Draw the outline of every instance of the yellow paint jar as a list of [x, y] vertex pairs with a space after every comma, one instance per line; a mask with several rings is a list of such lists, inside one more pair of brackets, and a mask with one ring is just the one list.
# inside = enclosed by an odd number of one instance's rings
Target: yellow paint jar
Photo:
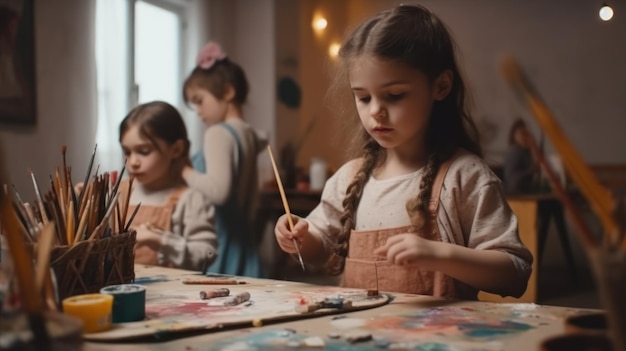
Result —
[[113, 296], [105, 294], [86, 294], [69, 297], [63, 300], [62, 303], [63, 310], [65, 314], [75, 316], [83, 321], [83, 333], [90, 333], [108, 330], [112, 324], [112, 316]]

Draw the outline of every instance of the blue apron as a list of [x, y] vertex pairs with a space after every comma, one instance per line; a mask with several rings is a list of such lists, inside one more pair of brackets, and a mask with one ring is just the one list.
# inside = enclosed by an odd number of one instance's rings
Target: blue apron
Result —
[[[257, 239], [251, 234], [250, 221], [247, 217], [247, 211], [237, 205], [237, 195], [235, 189], [238, 185], [239, 174], [238, 165], [233, 162], [232, 167], [232, 188], [226, 202], [220, 206], [216, 205], [216, 232], [218, 236], [218, 257], [205, 272], [208, 275], [217, 273], [222, 274], [255, 277], [261, 277], [261, 270]], [[240, 139], [232, 126], [226, 123], [220, 123], [220, 125], [227, 129], [236, 141], [237, 152], [239, 161], [243, 159]], [[203, 154], [201, 150], [193, 156], [192, 162], [196, 170], [204, 172], [206, 166]]]

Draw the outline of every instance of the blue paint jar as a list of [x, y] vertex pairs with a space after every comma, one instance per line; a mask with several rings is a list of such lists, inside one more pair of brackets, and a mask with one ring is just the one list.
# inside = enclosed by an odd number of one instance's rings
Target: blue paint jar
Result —
[[112, 318], [112, 323], [120, 323], [138, 321], [145, 319], [145, 296], [146, 290], [145, 286], [137, 284], [122, 284], [118, 285], [113, 285], [105, 287], [100, 290], [100, 293], [105, 294], [113, 295], [114, 299], [113, 303]]

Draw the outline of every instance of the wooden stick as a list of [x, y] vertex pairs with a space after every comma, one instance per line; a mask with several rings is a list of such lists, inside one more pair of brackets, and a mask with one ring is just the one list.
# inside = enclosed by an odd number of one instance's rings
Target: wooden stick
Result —
[[74, 212], [73, 202], [71, 201], [70, 201], [67, 214], [66, 227], [66, 238], [68, 245], [69, 245], [73, 244], [74, 240], [75, 233], [74, 232], [74, 227], [75, 223]]
[[548, 179], [552, 188], [570, 216], [571, 219], [581, 235], [583, 243], [583, 248], [588, 250], [597, 248], [598, 244], [582, 215], [574, 203], [561, 184], [558, 177], [546, 159], [533, 138], [527, 131], [524, 131], [524, 136], [528, 143], [531, 152], [537, 161], [538, 161], [548, 177]]
[[127, 217], [128, 207], [129, 209], [130, 198], [132, 193], [132, 189], [134, 181], [134, 177], [131, 176], [128, 183], [128, 187], [127, 191], [126, 196], [122, 210], [122, 221], [120, 225], [119, 232], [121, 233], [123, 228], [125, 225]]
[[35, 283], [32, 259], [19, 233], [20, 229], [19, 225], [11, 204], [11, 200], [8, 194], [4, 194], [0, 191], [0, 220], [3, 226], [3, 230], [14, 265], [15, 270], [23, 305], [29, 318], [29, 323], [39, 349], [48, 344], [49, 336], [45, 324], [43, 313], [44, 306], [41, 296], [35, 288]]
[[198, 280], [193, 279], [189, 279], [187, 280], [183, 280], [182, 283], [188, 285], [233, 285], [246, 284], [246, 282], [244, 281], [233, 279], [196, 279]]
[[[73, 242], [77, 242], [83, 239], [83, 234], [85, 231], [90, 212], [88, 211], [84, 211], [83, 215], [79, 218], [79, 224], [76, 232], [73, 239]], [[88, 209], [91, 205], [91, 199], [87, 199], [86, 204], [87, 202], [86, 206]]]
[[50, 222], [43, 227], [38, 236], [37, 249], [37, 264], [35, 272], [35, 286], [38, 292], [42, 291], [44, 287], [46, 275], [49, 273], [49, 267], [50, 251], [54, 237], [55, 226], [53, 222]]
[[501, 69], [504, 77], [521, 95], [529, 105], [534, 116], [542, 129], [550, 139], [564, 163], [566, 169], [587, 199], [603, 224], [607, 236], [616, 233], [617, 223], [611, 212], [612, 200], [611, 193], [601, 185], [591, 170], [584, 162], [574, 147], [563, 132], [555, 119], [536, 91], [530, 84], [516, 61], [513, 57], [507, 57], [502, 62]]
[[[267, 147], [270, 157], [276, 179], [284, 208], [286, 213], [290, 229], [292, 232], [294, 229], [294, 224], [284, 190], [278, 169], [277, 168], [272, 152], [270, 145], [268, 143]], [[292, 238], [294, 243], [301, 266], [302, 270], [305, 271], [305, 267], [301, 253], [299, 248], [299, 244], [295, 238]]]

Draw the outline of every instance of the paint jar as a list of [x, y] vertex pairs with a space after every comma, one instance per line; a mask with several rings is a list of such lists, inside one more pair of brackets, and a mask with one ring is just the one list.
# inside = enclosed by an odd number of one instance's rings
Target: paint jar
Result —
[[127, 322], [140, 321], [145, 318], [145, 300], [146, 290], [145, 286], [137, 284], [120, 284], [105, 287], [100, 290], [100, 293], [105, 294], [112, 295], [114, 299], [113, 301], [112, 318], [112, 323], [122, 323]]
[[113, 296], [105, 294], [84, 294], [70, 297], [63, 300], [62, 303], [63, 310], [65, 314], [77, 317], [83, 321], [83, 333], [91, 333], [103, 331], [110, 329], [112, 325], [112, 316]]
[[605, 335], [601, 335], [578, 333], [566, 334], [550, 338], [542, 342], [540, 348], [541, 351], [613, 351], [611, 340]]
[[[56, 312], [46, 312], [43, 316], [49, 339], [46, 343], [45, 349], [52, 351], [78, 351], [83, 349], [82, 333], [83, 325], [81, 319]], [[34, 351], [44, 349], [35, 342], [26, 313], [21, 311], [14, 313], [6, 313], [0, 315], [0, 349], [12, 351]]]
[[327, 177], [327, 164], [325, 160], [318, 157], [316, 157], [311, 160], [310, 171], [309, 178], [310, 176], [310, 190], [322, 190], [326, 181]]

